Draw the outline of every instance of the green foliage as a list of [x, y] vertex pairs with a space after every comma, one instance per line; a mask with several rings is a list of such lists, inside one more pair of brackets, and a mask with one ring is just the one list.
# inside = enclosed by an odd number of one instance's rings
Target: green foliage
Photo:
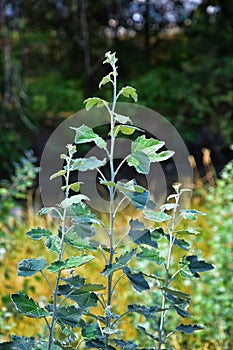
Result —
[[[185, 278], [198, 277], [201, 272], [214, 269], [213, 265], [192, 254], [191, 244], [179, 236], [183, 234], [176, 230], [176, 223], [180, 218], [193, 219], [204, 213], [195, 210], [183, 211], [179, 209], [180, 199], [185, 191], [180, 184], [173, 185], [174, 193], [168, 197], [167, 202], [158, 209], [150, 199], [150, 191], [138, 185], [135, 179], [125, 183], [116, 180], [117, 173], [125, 161], [140, 173], [148, 174], [151, 163], [165, 160], [173, 156], [173, 151], [157, 152], [165, 143], [140, 135], [132, 144], [131, 152], [115, 170], [114, 163], [114, 149], [118, 131], [115, 124], [122, 120], [121, 132], [128, 134], [132, 128], [132, 122], [127, 117], [116, 115], [115, 106], [120, 96], [131, 98], [136, 101], [137, 95], [134, 88], [127, 86], [117, 92], [117, 59], [115, 53], [107, 52], [105, 63], [111, 64], [112, 72], [101, 81], [100, 85], [111, 84], [113, 88], [113, 103], [110, 108], [109, 103], [97, 97], [84, 101], [88, 110], [94, 107], [106, 108], [111, 122], [109, 132], [111, 144], [109, 148], [104, 140], [90, 128], [84, 125], [73, 128], [75, 132], [75, 145], [67, 144], [67, 154], [61, 155], [65, 162], [63, 169], [52, 175], [50, 180], [62, 175], [65, 182], [63, 187], [65, 199], [54, 207], [44, 208], [40, 211], [41, 216], [52, 212], [61, 223], [56, 233], [42, 228], [33, 229], [26, 234], [35, 241], [44, 239], [46, 248], [52, 260], [48, 265], [44, 258], [31, 258], [21, 260], [18, 265], [18, 276], [28, 277], [40, 273], [51, 290], [51, 298], [41, 305], [26, 294], [18, 293], [11, 296], [17, 310], [25, 316], [33, 318], [44, 318], [48, 331], [48, 339], [37, 339], [13, 337], [6, 345], [17, 348], [19, 341], [22, 348], [40, 348], [50, 350], [63, 348], [76, 349], [84, 343], [86, 348], [108, 349], [115, 350], [115, 345], [122, 349], [145, 349], [144, 342], [140, 345], [140, 338], [134, 342], [122, 339], [120, 320], [128, 314], [138, 313], [144, 317], [146, 322], [136, 328], [144, 335], [150, 349], [161, 350], [169, 345], [169, 336], [177, 332], [190, 334], [204, 327], [200, 325], [180, 324], [171, 330], [166, 315], [176, 313], [177, 317], [185, 318], [191, 316], [187, 309], [191, 298], [190, 294], [172, 287], [175, 279], [180, 275]], [[81, 183], [70, 184], [70, 174], [77, 170], [95, 170], [99, 172], [101, 183], [105, 185], [109, 192], [109, 210], [108, 225], [93, 214], [88, 206], [89, 197], [79, 193], [70, 197], [70, 189], [74, 188], [78, 193]], [[158, 297], [155, 305], [128, 305], [127, 310], [120, 315], [116, 306], [113, 311], [113, 300], [117, 292], [118, 284], [123, 277], [137, 293], [149, 293], [158, 292]], [[150, 221], [146, 227], [142, 221], [130, 220], [130, 229], [114, 245], [116, 222], [119, 205], [115, 207], [114, 198], [118, 192], [141, 212], [141, 217]], [[106, 285], [86, 283], [85, 278], [78, 274], [79, 267], [88, 263], [95, 257], [88, 252], [95, 249], [103, 258], [102, 274]], [[94, 157], [84, 159], [76, 159], [76, 145], [92, 141], [107, 154], [102, 162]], [[95, 230], [98, 226], [102, 227], [107, 237], [107, 246], [91, 239], [95, 234]], [[133, 249], [121, 252], [120, 245], [126, 237], [132, 240]], [[183, 258], [171, 265], [174, 249], [181, 250]], [[139, 269], [142, 260], [150, 261], [152, 273]], [[110, 177], [106, 178], [100, 167], [106, 164], [106, 158], [110, 164]], [[76, 255], [68, 255], [67, 245], [72, 246], [79, 253]], [[99, 305], [101, 313], [93, 314], [90, 309]], [[55, 283], [50, 278], [51, 274], [55, 274]], [[75, 332], [75, 328], [81, 329], [81, 335]], [[165, 223], [164, 228], [156, 225]], [[59, 332], [63, 334], [61, 341], [59, 337]], [[106, 286], [106, 294], [102, 293]]]

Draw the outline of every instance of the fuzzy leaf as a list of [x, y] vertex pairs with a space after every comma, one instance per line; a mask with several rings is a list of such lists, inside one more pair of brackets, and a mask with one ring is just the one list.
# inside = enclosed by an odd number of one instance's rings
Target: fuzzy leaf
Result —
[[137, 244], [143, 244], [151, 246], [157, 248], [158, 246], [157, 242], [154, 240], [152, 240], [151, 234], [149, 230], [147, 229], [146, 228], [142, 222], [140, 222], [136, 219], [137, 220], [130, 220], [130, 225], [131, 227], [129, 233], [129, 237]]
[[87, 255], [84, 253], [79, 256], [73, 256], [65, 260], [64, 262], [60, 261], [56, 261], [54, 262], [47, 268], [49, 272], [56, 272], [61, 270], [73, 268], [78, 267], [87, 263], [93, 259], [95, 257], [88, 255]]
[[31, 318], [40, 318], [45, 317], [49, 315], [49, 313], [43, 309], [39, 307], [38, 303], [33, 300], [26, 295], [19, 292], [19, 293], [11, 295], [11, 298], [17, 310], [24, 315]]
[[76, 131], [75, 139], [75, 143], [77, 144], [81, 144], [89, 142], [95, 142], [96, 145], [100, 148], [106, 148], [106, 142], [97, 134], [89, 127], [83, 124], [83, 125], [77, 128], [70, 128], [73, 129]]
[[136, 249], [134, 249], [130, 251], [125, 253], [126, 254], [122, 255], [118, 258], [116, 258], [116, 262], [110, 265], [106, 265], [102, 273], [105, 277], [107, 277], [112, 273], [117, 270], [121, 269], [127, 265], [130, 260], [134, 257], [136, 253]]
[[9, 342], [1, 343], [0, 345], [0, 349], [3, 350], [31, 350], [35, 348], [33, 347], [36, 340], [32, 337], [28, 338], [28, 337], [12, 335], [11, 337], [11, 341]]
[[101, 336], [102, 334], [98, 323], [94, 323], [92, 324], [85, 324], [84, 328], [83, 326], [82, 329], [82, 335], [86, 340], [90, 340], [94, 339], [98, 336]]
[[148, 332], [147, 332], [145, 328], [139, 325], [136, 327], [139, 329], [144, 333], [151, 338], [151, 339], [156, 340], [158, 341], [158, 337], [154, 336], [152, 333]]
[[[178, 239], [173, 237], [173, 241], [174, 245], [175, 245], [181, 249], [185, 250], [189, 250], [190, 246], [190, 243], [186, 241], [183, 239]], [[170, 241], [170, 235], [168, 234], [164, 234], [164, 236], [168, 239], [166, 240]]]
[[[88, 111], [95, 106], [98, 108], [103, 107], [106, 103], [107, 105], [107, 101], [104, 100], [98, 97], [91, 97], [93, 98], [89, 98], [84, 101], [85, 107], [87, 111]], [[74, 129], [76, 130], [76, 128], [71, 128]], [[77, 143], [76, 140], [75, 142]], [[85, 141], [88, 142], [90, 141]]]
[[89, 251], [93, 251], [97, 249], [91, 245], [86, 237], [83, 238], [79, 236], [76, 232], [72, 231], [69, 231], [65, 236], [65, 237], [64, 241], [74, 247], [80, 250], [84, 250], [85, 249]]
[[56, 253], [59, 254], [61, 250], [61, 239], [56, 235], [52, 235], [47, 238], [45, 242], [45, 246], [51, 251]]
[[77, 192], [79, 192], [81, 184], [83, 184], [83, 182], [76, 182], [71, 184], [70, 183], [69, 187], [72, 191]]
[[134, 88], [130, 86], [125, 86], [127, 87], [124, 87], [120, 90], [119, 95], [122, 95], [126, 97], [130, 97], [133, 98], [134, 101], [137, 102], [138, 96], [135, 88]]
[[196, 220], [197, 218], [196, 216], [198, 215], [205, 216], [206, 214], [202, 212], [198, 211], [194, 209], [190, 210], [181, 210], [180, 213], [183, 218], [189, 220]]
[[161, 287], [160, 289], [165, 291], [166, 293], [179, 298], [181, 299], [185, 299], [190, 300], [191, 298], [189, 294], [176, 290], [164, 287]]
[[149, 249], [145, 247], [139, 247], [141, 248], [141, 252], [137, 254], [137, 257], [141, 259], [152, 261], [156, 263], [157, 265], [161, 265], [165, 262], [165, 258], [162, 256], [160, 254], [159, 250], [153, 249]]
[[163, 212], [161, 212], [150, 210], [145, 210], [144, 213], [146, 219], [157, 222], [163, 222], [168, 220], [172, 217], [171, 216]]
[[115, 113], [114, 112], [115, 121], [118, 122], [122, 124], [126, 124], [128, 123], [132, 125], [133, 123], [131, 119], [129, 117], [125, 116]]
[[141, 210], [145, 207], [150, 195], [148, 190], [141, 186], [137, 185], [135, 180], [132, 180], [125, 183], [118, 181], [116, 185], [116, 187], [120, 192], [124, 194], [124, 196], [128, 198], [133, 206], [137, 209]]
[[159, 309], [157, 305], [155, 306], [147, 307], [143, 305], [131, 304], [129, 305], [128, 306], [128, 310], [131, 312], [135, 312], [141, 314], [143, 314], [145, 318], [150, 318], [148, 317], [154, 316], [154, 315]]
[[46, 262], [44, 258], [38, 259], [32, 258], [28, 258], [30, 259], [25, 259], [20, 261], [18, 264], [18, 276], [21, 276], [26, 277], [31, 276], [42, 270], [43, 270], [46, 265]]
[[56, 318], [60, 320], [65, 324], [73, 328], [77, 326], [82, 315], [82, 310], [72, 305], [73, 306], [65, 307], [59, 307], [56, 314]]
[[33, 239], [34, 240], [39, 240], [44, 237], [48, 237], [53, 234], [52, 233], [52, 232], [46, 229], [40, 228], [39, 227], [35, 229], [31, 229], [31, 230], [27, 232], [27, 235]]
[[106, 159], [100, 160], [98, 159], [94, 156], [87, 158], [80, 158], [76, 159], [71, 162], [71, 170], [77, 170], [85, 172], [85, 171], [89, 170], [93, 170], [101, 167], [105, 165], [106, 163]]
[[137, 350], [138, 348], [136, 344], [131, 341], [126, 341], [121, 339], [117, 340], [119, 339], [115, 339], [113, 340], [116, 345], [122, 350]]
[[147, 174], [149, 173], [150, 167], [150, 161], [149, 157], [144, 153], [145, 152], [139, 151], [128, 157], [127, 162], [129, 166], [134, 166], [138, 173]]
[[139, 292], [150, 289], [148, 282], [145, 279], [142, 272], [136, 273], [132, 273], [130, 269], [128, 267], [124, 267], [126, 268], [123, 268], [123, 272], [124, 272], [129, 281], [135, 289], [136, 290]]
[[135, 131], [136, 130], [142, 130], [138, 128], [130, 125], [117, 125], [114, 127], [114, 131], [116, 138], [119, 133], [120, 132], [125, 135], [132, 135]]
[[111, 77], [113, 74], [113, 72], [110, 72], [109, 74], [103, 77], [99, 84], [99, 88], [100, 88], [104, 85], [105, 85], [110, 82], [112, 81]]
[[178, 315], [184, 318], [189, 317], [191, 317], [191, 315], [186, 309], [176, 306], [178, 305], [173, 305], [173, 306], [176, 311]]
[[187, 263], [188, 261], [188, 266], [193, 275], [197, 278], [201, 276], [197, 273], [200, 272], [209, 271], [215, 268], [214, 267], [212, 264], [208, 263], [207, 263], [203, 260], [198, 260], [198, 257], [195, 255], [191, 255], [193, 256], [187, 256], [186, 259]]
[[69, 207], [75, 204], [79, 204], [82, 200], [91, 200], [88, 197], [82, 194], [78, 194], [78, 195], [71, 196], [70, 198], [67, 198], [63, 200], [60, 204], [60, 206], [64, 209]]
[[196, 325], [186, 325], [182, 324], [178, 326], [174, 329], [177, 331], [178, 331], [182, 332], [186, 334], [190, 334], [198, 330], [203, 330], [205, 327], [202, 325], [194, 324]]
[[66, 174], [66, 170], [61, 170], [57, 172], [50, 176], [50, 180], [51, 180], [60, 176], [62, 176]]

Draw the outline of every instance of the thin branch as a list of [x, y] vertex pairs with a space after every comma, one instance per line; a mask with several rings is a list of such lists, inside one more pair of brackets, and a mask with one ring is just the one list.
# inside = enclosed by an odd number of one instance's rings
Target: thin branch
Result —
[[127, 197], [123, 197], [119, 203], [118, 203], [117, 207], [116, 207], [113, 215], [114, 217], [114, 219], [116, 215], [119, 208], [125, 199], [127, 199]]
[[124, 239], [128, 236], [128, 231], [117, 243], [114, 249], [114, 251], [117, 249]]
[[118, 278], [115, 283], [113, 287], [112, 288], [112, 295], [117, 285], [120, 280], [125, 274], [123, 272]]
[[129, 155], [125, 157], [122, 161], [117, 168], [115, 172], [115, 176], [116, 175], [124, 163], [129, 157], [131, 155]]
[[45, 279], [50, 288], [53, 294], [53, 287], [51, 283], [46, 275], [43, 270], [40, 270], [40, 271], [42, 275]]
[[122, 318], [127, 314], [131, 312], [129, 311], [127, 311], [125, 312], [116, 319], [111, 325], [112, 326], [113, 326]]

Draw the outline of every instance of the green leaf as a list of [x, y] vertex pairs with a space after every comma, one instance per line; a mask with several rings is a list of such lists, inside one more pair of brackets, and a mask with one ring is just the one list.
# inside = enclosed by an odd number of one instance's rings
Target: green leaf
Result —
[[75, 192], [79, 192], [81, 184], [83, 184], [83, 182], [77, 182], [73, 183], [69, 185], [69, 189], [70, 189]]
[[81, 277], [83, 276], [77, 275], [73, 275], [70, 277], [65, 278], [61, 278], [64, 282], [68, 283], [70, 286], [78, 288], [85, 283], [85, 278]]
[[191, 229], [187, 229], [175, 231], [175, 232], [178, 236], [180, 234], [184, 235], [182, 234], [187, 235], [185, 234], [190, 235], [198, 235], [199, 233], [198, 231], [190, 228]]
[[131, 341], [127, 341], [120, 339], [113, 339], [114, 343], [122, 350], [137, 350], [138, 348], [136, 344]]
[[[89, 98], [84, 101], [85, 107], [87, 111], [88, 111], [95, 106], [98, 108], [105, 106], [107, 103], [108, 105], [107, 101], [104, 100], [98, 97], [91, 97], [93, 98]], [[76, 130], [76, 128], [71, 128], [74, 129]], [[85, 141], [88, 142], [90, 141]]]
[[100, 88], [104, 85], [105, 85], [110, 82], [112, 82], [112, 78], [111, 77], [113, 74], [113, 72], [110, 72], [109, 74], [103, 77], [99, 84], [99, 88]]
[[136, 219], [137, 220], [130, 220], [130, 225], [131, 227], [129, 232], [129, 236], [137, 245], [143, 244], [151, 246], [157, 248], [158, 246], [157, 242], [154, 240], [152, 240], [151, 234], [149, 230], [147, 229], [146, 228], [142, 222], [140, 222]]
[[157, 222], [163, 222], [168, 220], [172, 217], [171, 216], [163, 212], [159, 212], [151, 210], [144, 210], [144, 214], [146, 219]]
[[129, 305], [128, 306], [128, 310], [131, 312], [135, 312], [141, 314], [146, 318], [150, 318], [150, 317], [154, 316], [154, 315], [159, 309], [159, 308], [156, 304], [156, 306], [147, 307], [143, 305], [131, 304]]
[[84, 250], [85, 249], [89, 251], [93, 251], [97, 249], [91, 245], [87, 239], [86, 237], [82, 238], [75, 232], [73, 231], [69, 231], [65, 236], [65, 237], [64, 241], [67, 243], [80, 250]]
[[123, 270], [127, 278], [132, 285], [135, 289], [136, 291], [141, 292], [145, 290], [151, 289], [150, 288], [148, 283], [145, 279], [142, 272], [136, 273], [132, 273], [130, 269], [128, 267], [124, 267]]
[[95, 257], [88, 255], [87, 255], [84, 253], [79, 256], [73, 256], [65, 260], [64, 262], [60, 261], [56, 261], [54, 262], [47, 268], [49, 272], [56, 272], [61, 270], [73, 268], [78, 267], [87, 263], [93, 259]]
[[0, 344], [0, 349], [3, 350], [31, 350], [35, 348], [33, 347], [36, 340], [32, 337], [28, 338], [28, 337], [12, 335], [11, 337], [11, 341]]
[[[57, 324], [58, 324], [63, 334], [67, 337], [73, 342], [76, 340], [76, 336], [74, 332], [68, 327], [60, 320], [57, 320]], [[48, 348], [44, 349], [47, 350], [47, 349]]]
[[75, 232], [80, 238], [84, 239], [95, 235], [96, 233], [95, 229], [90, 222], [86, 222], [81, 220], [76, 219], [78, 220], [71, 220], [74, 222], [75, 226], [74, 225], [75, 231]]
[[197, 218], [196, 216], [198, 215], [205, 216], [206, 214], [202, 212], [198, 211], [194, 209], [190, 210], [181, 210], [180, 213], [183, 218], [189, 220], [196, 220]]
[[51, 237], [50, 235], [47, 239], [46, 238], [45, 245], [49, 250], [58, 254], [60, 254], [61, 248], [61, 240], [58, 235], [53, 235]]
[[[172, 241], [173, 239], [173, 244], [180, 248], [181, 249], [185, 250], [189, 250], [190, 246], [190, 243], [186, 241], [183, 239], [178, 239], [173, 236]], [[164, 236], [168, 239], [166, 240], [170, 241], [170, 235], [168, 234], [164, 234]]]
[[133, 123], [131, 119], [127, 116], [119, 115], [121, 114], [114, 113], [114, 117], [116, 122], [118, 122], [122, 124], [126, 124], [128, 123], [132, 125]]
[[176, 290], [165, 287], [161, 287], [160, 289], [165, 291], [167, 294], [177, 297], [181, 299], [185, 299], [190, 300], [191, 298], [189, 294]]
[[143, 173], [147, 174], [149, 172], [149, 168], [148, 163], [155, 162], [159, 162], [167, 159], [173, 156], [174, 152], [172, 151], [165, 151], [160, 153], [156, 153], [159, 149], [163, 147], [165, 143], [161, 141], [151, 138], [147, 140], [144, 134], [143, 136], [138, 137], [132, 144], [131, 149], [131, 154], [127, 160], [129, 166], [134, 166], [139, 173]]
[[126, 97], [130, 97], [136, 102], [137, 102], [138, 96], [135, 88], [134, 88], [130, 86], [125, 86], [127, 87], [123, 87], [119, 92], [119, 95], [122, 95]]
[[33, 239], [34, 240], [39, 240], [44, 237], [46, 237], [46, 238], [52, 235], [52, 232], [46, 229], [40, 228], [39, 227], [35, 229], [31, 229], [31, 230], [27, 232], [27, 235]]
[[107, 181], [103, 180], [100, 179], [100, 184], [111, 187], [114, 187], [115, 185], [115, 183], [111, 181]]
[[50, 176], [50, 180], [51, 180], [60, 176], [64, 176], [66, 174], [66, 170], [61, 170], [57, 172]]
[[206, 328], [202, 325], [194, 324], [196, 325], [186, 325], [182, 324], [178, 326], [174, 329], [177, 331], [178, 331], [182, 332], [186, 334], [190, 334], [198, 330], [202, 330]]
[[38, 259], [32, 258], [28, 258], [30, 259], [25, 259], [20, 261], [18, 264], [18, 276], [21, 276], [26, 277], [31, 276], [42, 270], [43, 270], [46, 265], [46, 262], [44, 258]]
[[152, 339], [155, 340], [159, 341], [157, 340], [159, 340], [158, 337], [154, 336], [153, 334], [149, 332], [143, 327], [139, 325], [136, 327], [139, 329], [144, 333]]
[[150, 160], [148, 156], [144, 153], [141, 151], [139, 151], [128, 157], [127, 162], [129, 166], [134, 166], [138, 173], [147, 174], [149, 173], [150, 167]]
[[110, 64], [113, 66], [115, 66], [116, 62], [117, 62], [118, 58], [116, 58], [116, 53], [114, 52], [115, 53], [111, 53], [111, 51], [107, 51], [109, 52], [105, 53], [106, 60], [102, 62], [104, 63], [103, 64], [109, 63]]
[[146, 248], [147, 247], [139, 247], [141, 248], [141, 252], [137, 254], [137, 257], [140, 259], [142, 259], [155, 262], [157, 265], [161, 265], [165, 263], [165, 259], [162, 255], [161, 257], [159, 250]]
[[188, 261], [188, 266], [191, 272], [196, 278], [200, 277], [201, 276], [197, 273], [200, 272], [209, 271], [215, 268], [214, 267], [212, 264], [208, 263], [207, 263], [203, 260], [198, 260], [198, 257], [195, 255], [191, 255], [193, 256], [187, 256], [186, 259], [187, 263]]
[[69, 207], [75, 204], [79, 204], [82, 200], [91, 200], [88, 197], [82, 194], [78, 194], [78, 195], [71, 196], [70, 198], [67, 198], [63, 200], [60, 204], [60, 206], [64, 209]]
[[135, 131], [136, 130], [142, 130], [138, 128], [130, 125], [116, 125], [114, 128], [114, 133], [117, 138], [117, 136], [119, 133], [120, 132], [125, 135], [132, 135]]
[[112, 264], [106, 265], [102, 273], [105, 277], [107, 277], [115, 271], [121, 269], [127, 265], [130, 260], [134, 257], [136, 253], [136, 249], [134, 249], [130, 251], [125, 253], [126, 254], [122, 255], [118, 258], [116, 258], [116, 262]]
[[145, 207], [150, 195], [148, 190], [144, 188], [141, 186], [137, 185], [135, 180], [132, 180], [125, 183], [118, 181], [116, 185], [116, 187], [120, 192], [124, 194], [125, 197], [129, 199], [132, 205], [137, 209], [141, 210]]
[[56, 314], [56, 318], [60, 320], [65, 324], [73, 328], [77, 326], [82, 315], [82, 310], [72, 305], [73, 306], [63, 307], [59, 307]]
[[94, 323], [92, 324], [85, 324], [85, 325], [82, 329], [82, 336], [85, 338], [83, 339], [90, 340], [94, 339], [98, 336], [101, 336], [102, 334], [98, 323]]
[[106, 163], [106, 159], [100, 160], [93, 156], [94, 157], [84, 158], [80, 158], [73, 160], [72, 160], [70, 168], [72, 171], [77, 170], [85, 172], [85, 171], [89, 170], [93, 170], [101, 167], [105, 165]]
[[53, 207], [45, 207], [43, 208], [38, 211], [38, 215], [43, 215], [47, 214], [52, 213], [52, 210], [53, 212], [55, 208]]
[[166, 203], [160, 206], [160, 210], [163, 211], [168, 210], [168, 211], [173, 209], [178, 205], [175, 203]]
[[73, 129], [76, 131], [75, 139], [75, 143], [80, 144], [82, 143], [93, 142], [91, 141], [95, 142], [96, 146], [97, 146], [100, 148], [106, 148], [107, 145], [105, 141], [90, 128], [89, 127], [89, 126], [83, 124], [78, 128], [70, 128]]
[[186, 309], [176, 306], [178, 305], [173, 305], [174, 308], [179, 316], [183, 317], [184, 318], [193, 316], [190, 314], [192, 313], [189, 313]]
[[33, 300], [26, 295], [19, 292], [20, 293], [11, 295], [11, 298], [17, 310], [24, 315], [31, 318], [40, 318], [45, 317], [49, 315], [49, 313], [43, 309], [39, 307], [38, 303]]

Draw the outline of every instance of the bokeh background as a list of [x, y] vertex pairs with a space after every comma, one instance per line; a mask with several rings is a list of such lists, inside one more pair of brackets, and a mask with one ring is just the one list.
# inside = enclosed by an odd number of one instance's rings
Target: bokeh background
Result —
[[36, 294], [47, 293], [40, 289], [40, 283], [23, 282], [16, 278], [17, 262], [23, 257], [41, 254], [25, 242], [25, 232], [34, 225], [51, 225], [49, 219], [40, 219], [33, 214], [39, 204], [37, 175], [39, 162], [45, 144], [52, 131], [66, 118], [83, 108], [83, 100], [87, 97], [98, 95], [106, 98], [110, 97], [108, 89], [97, 90], [100, 79], [108, 70], [102, 63], [106, 51], [116, 51], [119, 59], [119, 84], [135, 86], [139, 96], [139, 103], [157, 111], [167, 118], [176, 128], [186, 143], [191, 155], [190, 160], [194, 170], [194, 187], [193, 206], [209, 213], [207, 217], [197, 223], [202, 233], [196, 243], [196, 248], [204, 250], [204, 254], [217, 266], [215, 272], [202, 278], [201, 284], [193, 287], [194, 298], [193, 309], [197, 321], [208, 325], [208, 329], [192, 337], [174, 338], [173, 343], [176, 349], [222, 349], [229, 350], [233, 347], [232, 296], [232, 189], [233, 169], [232, 164], [233, 152], [231, 148], [233, 132], [232, 114], [233, 100], [233, 44], [233, 2], [225, 0], [128, 0], [27, 0], [0, 0], [0, 141], [0, 194], [1, 198], [0, 211], [0, 267], [1, 277], [0, 296], [0, 339], [6, 339], [11, 332], [21, 335], [30, 335], [33, 326], [39, 332], [38, 324], [32, 322], [25, 326], [25, 321], [12, 309], [9, 294], [22, 288]]

